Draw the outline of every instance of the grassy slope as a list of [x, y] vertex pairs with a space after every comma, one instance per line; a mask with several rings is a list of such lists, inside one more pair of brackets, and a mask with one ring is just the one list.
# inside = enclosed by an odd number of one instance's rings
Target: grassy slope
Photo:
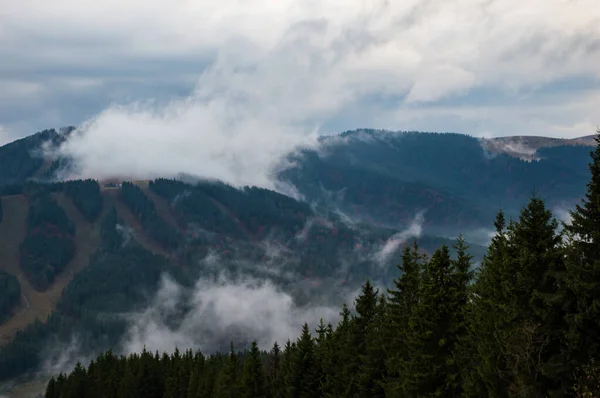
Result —
[[76, 225], [76, 252], [74, 257], [62, 273], [58, 275], [53, 285], [47, 291], [39, 292], [34, 289], [26, 278], [19, 265], [19, 257], [18, 248], [26, 233], [26, 223], [28, 208], [26, 199], [19, 195], [2, 198], [5, 214], [5, 220], [0, 226], [0, 267], [18, 278], [23, 294], [23, 299], [19, 309], [12, 318], [0, 326], [0, 344], [4, 344], [11, 339], [18, 330], [23, 328], [38, 318], [43, 321], [55, 308], [62, 291], [77, 273], [89, 264], [89, 257], [97, 248], [100, 242], [99, 230], [96, 225], [89, 224], [68, 198], [61, 194], [56, 194], [55, 197], [58, 203], [65, 211], [67, 215]]
[[173, 228], [177, 231], [184, 234], [186, 229], [180, 226], [176, 218], [171, 210], [169, 203], [163, 198], [156, 194], [151, 190], [147, 188], [143, 188], [142, 190], [147, 197], [152, 200], [157, 210], [157, 214], [169, 224]]
[[169, 257], [169, 254], [163, 249], [147, 235], [135, 216], [129, 209], [120, 199], [121, 189], [103, 189], [102, 193], [105, 203], [110, 206], [114, 206], [119, 217], [123, 219], [127, 226], [130, 230], [133, 238], [134, 239], [147, 250], [154, 254], [160, 255], [165, 257]]

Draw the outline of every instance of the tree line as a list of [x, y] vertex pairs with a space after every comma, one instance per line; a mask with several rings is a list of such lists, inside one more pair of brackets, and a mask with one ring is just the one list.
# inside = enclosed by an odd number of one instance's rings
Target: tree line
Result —
[[585, 196], [571, 213], [571, 223], [560, 226], [542, 199], [534, 195], [515, 220], [507, 220], [501, 211], [495, 218], [496, 233], [480, 266], [475, 270], [463, 238], [457, 239], [454, 257], [447, 246], [443, 246], [428, 258], [416, 244], [405, 249], [399, 266], [401, 274], [387, 291], [381, 293], [367, 280], [351, 311], [344, 305], [338, 325], [321, 323], [313, 333], [305, 323], [298, 339], [286, 342], [282, 349], [276, 342], [269, 352], [261, 352], [254, 342], [248, 351], [236, 352], [233, 346], [228, 354], [207, 355], [189, 350], [168, 355], [145, 351], [127, 356], [116, 356], [110, 350], [85, 367], [79, 363], [72, 372], [52, 378], [47, 385], [45, 397], [441, 397], [557, 397], [568, 396], [591, 397], [600, 395], [600, 370], [596, 363], [600, 353], [600, 132], [590, 166], [591, 176]]

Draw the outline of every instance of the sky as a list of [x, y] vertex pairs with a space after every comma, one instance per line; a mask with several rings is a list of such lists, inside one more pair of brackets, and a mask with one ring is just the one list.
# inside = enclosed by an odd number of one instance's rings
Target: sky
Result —
[[[225, 141], [238, 140], [242, 146], [257, 140], [275, 153], [304, 141], [306, 135], [337, 133], [349, 129], [368, 127], [401, 130], [456, 131], [479, 136], [526, 135], [574, 137], [592, 134], [597, 127], [600, 102], [600, 8], [596, 0], [199, 0], [94, 0], [1, 0], [0, 23], [0, 143], [44, 129], [68, 125], [87, 126], [101, 136], [126, 136], [129, 147], [145, 140], [144, 131], [151, 127], [156, 135], [175, 134], [180, 142], [200, 144], [210, 137]], [[280, 133], [286, 145], [266, 144]]]

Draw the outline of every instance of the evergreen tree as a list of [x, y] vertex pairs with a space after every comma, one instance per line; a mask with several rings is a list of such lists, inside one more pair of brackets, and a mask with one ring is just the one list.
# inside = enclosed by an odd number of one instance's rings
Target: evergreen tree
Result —
[[275, 398], [278, 397], [282, 397], [284, 392], [283, 390], [282, 365], [281, 350], [279, 345], [276, 341], [271, 349], [268, 361], [267, 378], [268, 387], [270, 396]]
[[344, 304], [340, 313], [341, 319], [332, 336], [327, 341], [327, 346], [326, 351], [328, 352], [322, 365], [324, 376], [324, 381], [322, 382], [321, 389], [324, 396], [333, 398], [338, 397], [346, 397], [351, 396], [355, 392], [348, 388], [353, 379], [356, 375], [349, 372], [348, 367], [352, 360], [352, 353], [349, 347], [351, 339], [351, 331], [352, 326], [351, 319], [351, 314], [346, 304]]
[[427, 260], [425, 255], [419, 252], [418, 244], [415, 240], [412, 247], [405, 247], [399, 269], [402, 273], [399, 279], [394, 280], [395, 289], [388, 289], [389, 301], [388, 307], [387, 336], [387, 369], [386, 394], [393, 397], [401, 395], [401, 383], [400, 378], [407, 370], [403, 368], [407, 360], [407, 349], [406, 344], [409, 320], [419, 300], [423, 262]]
[[241, 391], [243, 396], [249, 398], [262, 398], [266, 397], [266, 392], [264, 384], [265, 378], [262, 362], [260, 356], [260, 352], [256, 341], [254, 341], [246, 358], [241, 377]]
[[223, 364], [218, 376], [215, 387], [215, 390], [214, 394], [215, 398], [232, 398], [237, 397], [237, 380], [238, 358], [236, 352], [235, 352], [233, 343], [231, 343], [229, 356], [227, 361]]
[[44, 397], [47, 398], [59, 398], [56, 387], [56, 379], [52, 376], [48, 383], [46, 388]]
[[452, 299], [453, 283], [452, 263], [447, 246], [442, 246], [425, 265], [421, 281], [419, 300], [411, 314], [408, 324], [407, 337], [405, 343], [407, 354], [403, 362], [403, 371], [400, 375], [402, 396], [412, 397], [423, 396], [457, 396], [452, 385], [448, 385], [448, 380], [452, 381], [455, 370], [452, 360], [456, 341], [453, 322], [457, 309]]
[[359, 390], [358, 382], [361, 364], [367, 353], [367, 332], [377, 313], [378, 292], [373, 286], [369, 280], [363, 285], [361, 293], [355, 301], [355, 307], [356, 315], [352, 317], [348, 337], [348, 341], [343, 349], [350, 354], [345, 363], [345, 373], [351, 376], [347, 381], [345, 388], [349, 396]]
[[450, 395], [461, 395], [463, 383], [461, 377], [464, 372], [461, 369], [462, 360], [461, 355], [464, 354], [463, 345], [467, 339], [468, 327], [467, 315], [469, 300], [469, 288], [473, 278], [472, 261], [472, 257], [468, 252], [469, 248], [462, 235], [458, 236], [456, 244], [454, 245], [457, 255], [456, 259], [451, 261], [451, 274], [448, 303], [450, 319], [448, 338], [447, 344], [451, 347], [451, 355], [448, 359], [448, 372], [446, 376], [446, 392]]
[[320, 389], [318, 377], [316, 370], [316, 363], [314, 342], [307, 324], [305, 323], [302, 329], [302, 333], [298, 341], [292, 363], [291, 371], [288, 376], [289, 378], [287, 394], [288, 398], [310, 398], [320, 396]]
[[382, 294], [379, 297], [374, 316], [365, 333], [365, 339], [366, 343], [365, 352], [362, 356], [359, 376], [358, 381], [358, 396], [364, 398], [385, 398], [384, 385], [386, 378], [386, 353], [385, 349], [386, 343], [386, 313], [387, 305], [386, 296]]
[[506, 296], [506, 290], [514, 284], [507, 264], [510, 259], [504, 212], [500, 211], [497, 215], [494, 223], [496, 231], [477, 274], [476, 283], [472, 286], [471, 303], [468, 319], [468, 336], [463, 357], [468, 360], [464, 364], [466, 369], [463, 373], [463, 389], [466, 396], [477, 397], [485, 396], [494, 397], [503, 397], [508, 395], [499, 374], [505, 371], [498, 359], [501, 355], [500, 341], [502, 337], [500, 333], [510, 318], [510, 309], [505, 303], [511, 298]]
[[567, 264], [569, 289], [575, 299], [567, 317], [569, 324], [568, 342], [571, 360], [580, 364], [588, 364], [592, 359], [600, 357], [600, 299], [600, 130], [598, 130], [596, 138], [596, 147], [591, 153], [591, 162], [589, 166], [591, 178], [587, 186], [587, 191], [582, 201], [571, 214], [571, 223], [564, 226], [570, 238], [570, 247], [568, 251]]

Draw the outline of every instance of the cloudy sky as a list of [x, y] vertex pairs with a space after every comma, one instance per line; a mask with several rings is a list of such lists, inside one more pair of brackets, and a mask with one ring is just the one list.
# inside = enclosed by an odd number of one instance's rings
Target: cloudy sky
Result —
[[107, 119], [113, 131], [118, 123], [138, 131], [145, 126], [158, 124], [159, 132], [210, 130], [206, 133], [285, 130], [286, 134], [329, 133], [360, 127], [464, 132], [479, 135], [528, 134], [571, 137], [591, 134], [600, 122], [600, 7], [597, 0], [178, 0], [103, 0], [0, 0], [0, 140], [4, 141], [43, 129]]

